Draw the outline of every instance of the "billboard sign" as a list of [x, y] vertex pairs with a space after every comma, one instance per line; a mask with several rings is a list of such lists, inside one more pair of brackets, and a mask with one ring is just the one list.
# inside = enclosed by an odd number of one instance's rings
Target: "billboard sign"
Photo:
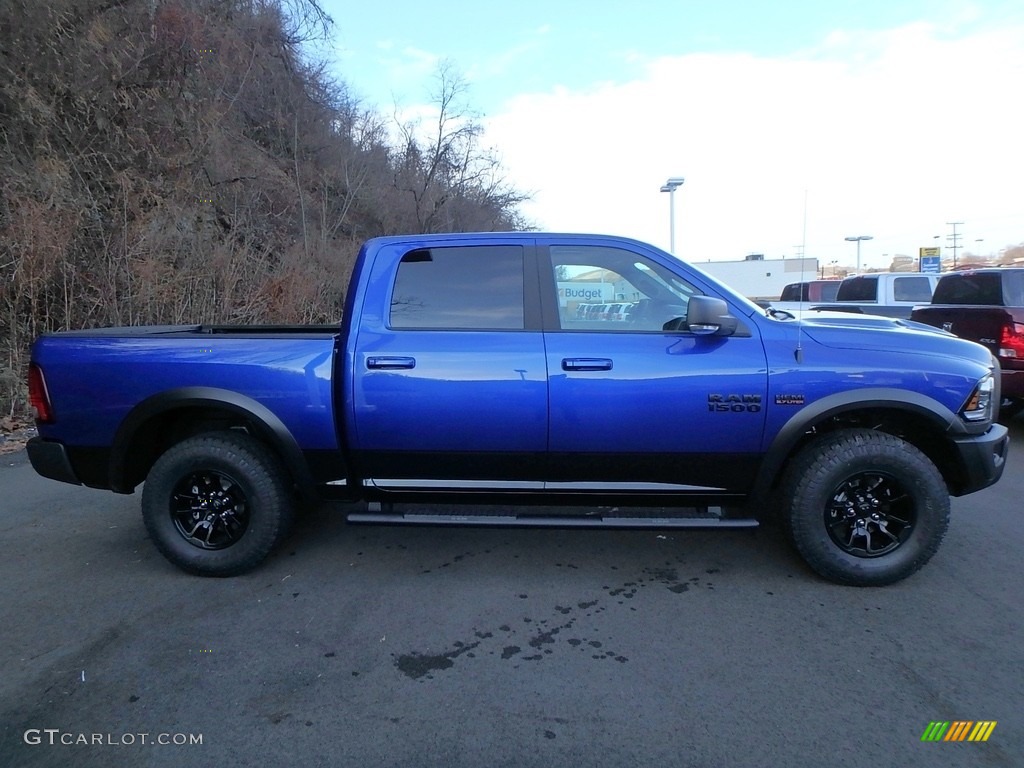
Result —
[[941, 272], [941, 248], [937, 247], [919, 247], [920, 268], [920, 272], [937, 274]]

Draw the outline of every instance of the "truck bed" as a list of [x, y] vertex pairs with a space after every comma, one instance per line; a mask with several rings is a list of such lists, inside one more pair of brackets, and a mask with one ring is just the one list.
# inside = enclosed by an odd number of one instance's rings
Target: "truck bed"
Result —
[[[270, 423], [287, 429], [310, 459], [318, 454], [334, 454], [339, 451], [332, 407], [332, 366], [338, 329], [333, 326], [253, 326], [185, 325], [89, 329], [43, 335], [36, 346], [35, 361], [44, 370], [60, 432], [80, 481], [95, 487], [110, 487], [118, 485], [107, 473], [113, 451], [118, 451], [118, 430], [134, 418], [142, 418], [158, 397], [162, 404], [175, 397], [198, 408], [202, 402], [216, 401], [255, 404]], [[41, 438], [56, 437], [57, 427], [41, 424], [38, 429]], [[124, 481], [130, 487], [135, 478]]]

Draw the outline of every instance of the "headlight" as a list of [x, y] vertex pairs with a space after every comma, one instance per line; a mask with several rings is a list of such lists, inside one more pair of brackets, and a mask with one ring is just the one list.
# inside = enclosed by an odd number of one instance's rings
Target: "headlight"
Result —
[[972, 422], [991, 420], [993, 415], [993, 394], [995, 387], [994, 379], [992, 374], [987, 374], [978, 384], [961, 410], [961, 416], [966, 420]]

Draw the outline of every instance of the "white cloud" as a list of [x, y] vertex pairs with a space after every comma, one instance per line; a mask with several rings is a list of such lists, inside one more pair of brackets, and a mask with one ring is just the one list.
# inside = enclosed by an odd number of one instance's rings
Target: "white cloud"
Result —
[[922, 23], [880, 33], [834, 32], [815, 49], [785, 58], [761, 58], [747, 54], [695, 54], [651, 60], [643, 78], [628, 82], [596, 84], [584, 92], [561, 89], [516, 97], [487, 122], [487, 140], [500, 148], [510, 181], [537, 194], [524, 211], [544, 229], [621, 233], [668, 247], [668, 196], [657, 191], [667, 176], [684, 175], [687, 183], [676, 192], [677, 252], [692, 260], [741, 258], [748, 252], [793, 256], [802, 239], [805, 192], [807, 201], [807, 254], [827, 261], [848, 259], [854, 250], [843, 236], [869, 233], [875, 240], [862, 248], [867, 265], [882, 266], [882, 254], [912, 253], [950, 231], [945, 222], [962, 221], [963, 245], [984, 237], [986, 252], [1024, 239], [1024, 152], [1021, 148], [1022, 109], [1017, 91], [1024, 80], [1024, 28], [1012, 27], [953, 39]]

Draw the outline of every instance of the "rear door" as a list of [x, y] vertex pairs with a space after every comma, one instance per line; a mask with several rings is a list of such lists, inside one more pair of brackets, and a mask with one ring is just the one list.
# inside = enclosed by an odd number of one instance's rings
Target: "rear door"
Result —
[[388, 245], [377, 254], [352, 360], [356, 457], [363, 475], [376, 486], [391, 489], [428, 488], [468, 490], [494, 488], [541, 489], [543, 457], [547, 447], [547, 375], [540, 319], [535, 250], [531, 241], [517, 240], [506, 244], [427, 241], [420, 245]]
[[[764, 350], [755, 325], [741, 323], [741, 330], [729, 338], [692, 335], [683, 323], [689, 298], [708, 287], [680, 277], [664, 256], [642, 250], [552, 239], [540, 241], [550, 408], [550, 467], [548, 487], [556, 490], [665, 491], [694, 494], [744, 491], [759, 457], [765, 417], [767, 372]], [[580, 319], [576, 302], [629, 304], [627, 312], [613, 315], [597, 312]]]

